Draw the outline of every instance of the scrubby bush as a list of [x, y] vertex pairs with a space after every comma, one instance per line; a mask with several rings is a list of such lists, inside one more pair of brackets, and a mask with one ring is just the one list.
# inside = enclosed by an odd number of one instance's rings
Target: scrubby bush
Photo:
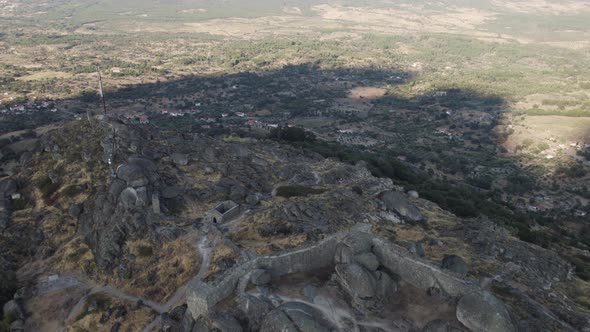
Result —
[[137, 249], [138, 255], [141, 257], [149, 257], [153, 255], [153, 249], [151, 246], [145, 245], [139, 245]]
[[304, 197], [312, 195], [316, 195], [324, 193], [327, 189], [302, 186], [293, 185], [295, 186], [284, 186], [277, 188], [276, 193], [277, 196], [288, 198], [291, 197], [300, 197], [298, 196]]
[[576, 274], [582, 279], [586, 281], [590, 281], [590, 258], [582, 255], [576, 255], [578, 256], [573, 256], [569, 257], [569, 261], [574, 265]]
[[25, 209], [26, 205], [26, 202], [24, 198], [20, 198], [18, 199], [12, 200], [11, 205], [12, 210], [15, 211], [19, 211]]
[[58, 183], [53, 183], [50, 178], [46, 176], [37, 181], [36, 186], [40, 191], [42, 194], [44, 199], [47, 200], [61, 187]]
[[70, 185], [62, 190], [62, 194], [65, 196], [69, 197], [73, 197], [83, 192], [84, 190], [85, 189], [78, 185]]
[[281, 127], [272, 129], [268, 137], [272, 139], [283, 140], [293, 142], [301, 142], [308, 141], [313, 142], [315, 139], [315, 135], [312, 133], [302, 128], [296, 127]]

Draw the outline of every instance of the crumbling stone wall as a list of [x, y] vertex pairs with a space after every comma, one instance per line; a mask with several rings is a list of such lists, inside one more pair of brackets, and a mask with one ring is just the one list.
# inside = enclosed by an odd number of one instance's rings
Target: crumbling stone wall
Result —
[[349, 232], [342, 232], [332, 236], [311, 246], [275, 255], [257, 257], [243, 264], [237, 266], [228, 271], [224, 278], [209, 284], [199, 281], [191, 283], [188, 287], [187, 305], [192, 314], [195, 319], [201, 316], [206, 316], [210, 311], [213, 306], [222, 300], [232, 295], [235, 291], [240, 280], [256, 269], [265, 269], [274, 277], [295, 273], [311, 271], [326, 267], [333, 265], [336, 247], [340, 240], [346, 236]]
[[404, 280], [416, 287], [422, 289], [437, 288], [452, 296], [460, 296], [468, 293], [476, 288], [472, 283], [452, 275], [425, 261], [413, 256], [404, 248], [393, 243], [377, 238], [373, 238], [373, 251], [379, 260], [380, 264], [399, 276]]
[[262, 269], [274, 277], [295, 273], [307, 272], [335, 265], [336, 260], [347, 260], [346, 248], [355, 252], [361, 247], [371, 251], [377, 258], [377, 264], [385, 268], [405, 281], [420, 289], [436, 288], [450, 296], [460, 298], [457, 314], [458, 320], [474, 331], [515, 331], [510, 316], [503, 303], [475, 284], [458, 277], [412, 255], [402, 247], [367, 234], [368, 228], [361, 226], [346, 232], [336, 234], [311, 246], [275, 255], [257, 257], [236, 267], [227, 273], [223, 279], [209, 284], [198, 282], [189, 285], [187, 301], [188, 308], [194, 319], [208, 315], [213, 307], [222, 300], [232, 295], [237, 290], [244, 289], [249, 277], [255, 270]]

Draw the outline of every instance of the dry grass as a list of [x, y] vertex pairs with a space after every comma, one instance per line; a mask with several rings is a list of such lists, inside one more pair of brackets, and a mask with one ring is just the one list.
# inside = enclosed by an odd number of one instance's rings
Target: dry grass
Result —
[[[130, 279], [121, 279], [110, 276], [103, 276], [104, 280], [129, 293], [159, 302], [165, 302], [179, 288], [188, 282], [197, 272], [201, 263], [200, 257], [197, 253], [193, 243], [183, 238], [162, 244], [151, 243], [145, 240], [128, 241], [127, 245], [131, 253], [137, 257], [131, 268], [132, 272]], [[152, 248], [147, 250], [141, 248]]]
[[27, 320], [27, 324], [29, 324], [29, 330], [34, 331], [59, 331], [64, 328], [63, 323], [67, 317], [71, 308], [84, 296], [84, 290], [76, 287], [69, 288], [34, 297], [26, 303], [27, 310], [32, 314]]
[[[519, 125], [515, 127], [515, 133], [511, 135], [505, 146], [510, 149], [523, 142], [526, 139], [533, 139], [535, 143], [547, 142], [551, 145], [566, 144], [581, 142], [586, 142], [590, 141], [590, 118], [579, 117], [549, 116], [526, 116], [523, 122]], [[554, 143], [549, 141], [549, 138], [554, 138], [558, 141]]]
[[19, 80], [28, 81], [41, 80], [58, 78], [68, 78], [72, 77], [72, 74], [63, 72], [51, 71], [47, 70], [49, 71], [43, 71], [37, 72], [33, 74], [24, 76], [18, 78]]
[[47, 209], [51, 212], [45, 216], [42, 222], [42, 229], [48, 244], [56, 248], [64, 244], [74, 236], [77, 230], [76, 221], [72, 218], [63, 214], [62, 211], [50, 207]]
[[374, 87], [359, 87], [353, 89], [349, 91], [348, 97], [354, 99], [375, 99], [381, 97], [383, 97], [387, 92], [387, 90], [382, 88]]
[[86, 275], [92, 275], [96, 273], [97, 269], [93, 254], [91, 250], [81, 238], [75, 238], [59, 249], [54, 256], [56, 259], [55, 270], [61, 272], [80, 272]]
[[99, 322], [103, 314], [106, 310], [98, 310], [88, 314], [67, 327], [67, 331], [100, 331], [109, 332], [115, 322], [121, 322], [120, 331], [141, 331], [145, 325], [155, 318], [155, 313], [148, 307], [144, 306], [138, 307], [133, 303], [112, 299], [108, 307], [111, 308], [118, 306], [124, 306], [127, 313], [122, 318], [111, 317], [105, 324]]
[[291, 248], [299, 246], [307, 241], [307, 234], [296, 234], [281, 236], [263, 237], [258, 231], [261, 226], [268, 224], [273, 224], [281, 223], [271, 216], [271, 208], [264, 211], [260, 211], [253, 215], [246, 218], [241, 222], [236, 230], [230, 235], [232, 240], [239, 245], [246, 248], [255, 250], [259, 254], [269, 254], [279, 250]]
[[238, 258], [239, 254], [234, 248], [226, 243], [222, 243], [216, 246], [211, 252], [210, 256], [211, 260], [210, 263], [209, 268], [205, 275], [205, 279], [209, 278], [221, 271], [220, 262], [227, 260], [234, 260], [234, 261]]
[[578, 304], [583, 307], [587, 314], [590, 314], [590, 282], [586, 281], [576, 278], [572, 282], [559, 284], [557, 287], [560, 291], [560, 293], [566, 294], [570, 299]]

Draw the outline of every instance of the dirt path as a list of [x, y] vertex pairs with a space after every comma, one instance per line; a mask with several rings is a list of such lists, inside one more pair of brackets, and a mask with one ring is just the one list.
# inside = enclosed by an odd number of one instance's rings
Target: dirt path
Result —
[[[79, 300], [69, 312], [65, 321], [67, 324], [73, 322], [81, 313], [89, 296], [100, 293], [105, 294], [111, 297], [131, 302], [137, 302], [141, 301], [143, 304], [159, 314], [161, 314], [169, 311], [181, 302], [185, 300], [187, 289], [187, 285], [195, 280], [201, 280], [204, 276], [209, 267], [210, 257], [209, 257], [211, 250], [207, 235], [198, 230], [190, 231], [186, 236], [193, 237], [196, 241], [194, 248], [201, 257], [201, 265], [197, 274], [188, 282], [177, 290], [171, 298], [164, 303], [160, 303], [127, 293], [119, 289], [106, 285], [100, 285], [84, 276], [73, 274], [67, 274], [50, 276], [36, 284], [38, 291], [42, 294], [57, 291], [76, 286], [86, 290], [86, 294]], [[145, 327], [143, 331], [152, 331], [160, 321], [159, 315]]]
[[[205, 233], [200, 235], [202, 236], [195, 246], [195, 249], [200, 256], [201, 254], [201, 264], [198, 273], [188, 282], [177, 290], [173, 296], [162, 306], [159, 308], [163, 309], [160, 313], [167, 312], [173, 308], [177, 304], [186, 297], [187, 285], [197, 280], [202, 280], [209, 267], [211, 247], [207, 237], [206, 230]], [[143, 332], [148, 332], [152, 331], [160, 321], [160, 316], [158, 316], [145, 327], [144, 326]]]

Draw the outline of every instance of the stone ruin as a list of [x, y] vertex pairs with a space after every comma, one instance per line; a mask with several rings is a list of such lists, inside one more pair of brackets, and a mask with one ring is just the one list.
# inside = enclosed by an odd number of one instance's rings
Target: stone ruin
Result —
[[[187, 299], [188, 311], [195, 320], [206, 318], [216, 314], [216, 306], [227, 299], [244, 295], [250, 285], [258, 286], [299, 273], [312, 273], [324, 269], [333, 271], [331, 280], [335, 281], [348, 296], [353, 307], [361, 312], [377, 312], [381, 303], [390, 298], [395, 298], [399, 289], [397, 282], [401, 280], [420, 291], [449, 299], [455, 307], [456, 324], [461, 324], [470, 331], [483, 331], [496, 332], [515, 331], [511, 317], [505, 305], [498, 299], [475, 283], [464, 279], [459, 275], [444, 270], [412, 254], [402, 247], [374, 236], [370, 232], [370, 225], [357, 224], [353, 229], [333, 235], [310, 246], [274, 255], [257, 256], [228, 270], [224, 275], [211, 282], [193, 281], [188, 287]], [[262, 323], [263, 331], [285, 330], [289, 320], [277, 320], [275, 311], [280, 310], [284, 305], [267, 314]], [[435, 320], [428, 324], [434, 330], [430, 330], [425, 327], [422, 331], [437, 331], [437, 325], [448, 323]], [[449, 324], [449, 331], [463, 331], [463, 329], [452, 329]]]
[[230, 200], [222, 202], [206, 213], [203, 220], [205, 223], [222, 224], [228, 222], [237, 217], [240, 213], [240, 206], [236, 203]]

